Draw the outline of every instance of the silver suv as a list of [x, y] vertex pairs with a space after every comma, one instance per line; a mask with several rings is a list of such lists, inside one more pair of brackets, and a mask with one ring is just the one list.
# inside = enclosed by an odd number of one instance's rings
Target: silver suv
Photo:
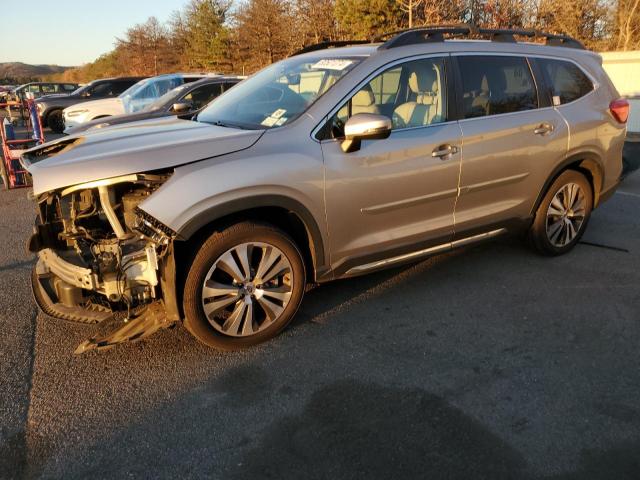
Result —
[[220, 349], [247, 347], [271, 338], [287, 326], [299, 307], [306, 285], [363, 274], [501, 235], [509, 231], [526, 231], [536, 249], [551, 256], [566, 253], [581, 239], [592, 210], [613, 193], [619, 182], [628, 108], [601, 67], [601, 58], [570, 38], [541, 34], [547, 44], [516, 42], [515, 36], [534, 36], [534, 32], [459, 28], [419, 29], [401, 32], [383, 43], [345, 46], [325, 43], [270, 66], [219, 97], [192, 121], [173, 118], [147, 121], [70, 136], [29, 151], [22, 158], [33, 178], [40, 218], [28, 246], [39, 255], [33, 275], [35, 299], [48, 315], [84, 322], [117, 321], [115, 332], [83, 342], [78, 352], [142, 338], [179, 320], [201, 342]]

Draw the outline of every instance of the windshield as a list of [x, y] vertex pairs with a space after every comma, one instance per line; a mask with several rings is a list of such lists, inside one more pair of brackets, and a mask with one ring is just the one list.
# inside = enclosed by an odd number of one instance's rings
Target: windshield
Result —
[[143, 80], [137, 83], [128, 89], [119, 96], [123, 102], [125, 113], [131, 113], [143, 110], [157, 99], [169, 91], [183, 84], [184, 82], [182, 75], [166, 75]]
[[327, 91], [342, 77], [361, 61], [362, 57], [327, 57], [323, 59], [304, 57], [294, 57], [269, 66], [248, 79], [240, 83], [218, 98], [199, 114], [197, 120], [202, 122], [225, 126], [230, 126], [251, 129], [265, 129], [282, 126], [298, 117], [308, 109], [310, 105]]
[[171, 90], [166, 93], [145, 107], [143, 111], [153, 111], [159, 109], [166, 104], [169, 100], [178, 95], [182, 91], [187, 89], [187, 85], [182, 85]]

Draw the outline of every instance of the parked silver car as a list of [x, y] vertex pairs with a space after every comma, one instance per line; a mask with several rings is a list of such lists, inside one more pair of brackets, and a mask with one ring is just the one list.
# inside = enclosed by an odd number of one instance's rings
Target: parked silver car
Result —
[[[538, 251], [552, 256], [569, 252], [581, 238], [592, 210], [613, 193], [618, 184], [628, 108], [602, 69], [600, 57], [570, 38], [545, 35], [547, 45], [515, 42], [513, 34], [534, 35], [529, 32], [439, 28], [404, 31], [383, 43], [334, 48], [312, 49], [272, 65], [217, 98], [192, 121], [172, 118], [133, 123], [65, 138], [28, 151], [22, 159], [32, 174], [40, 218], [29, 246], [39, 257], [33, 276], [35, 297], [43, 310], [52, 316], [93, 323], [115, 316], [123, 325], [111, 334], [84, 342], [78, 352], [138, 339], [179, 320], [201, 342], [220, 349], [242, 348], [267, 340], [285, 328], [298, 309], [307, 284], [355, 276], [501, 235], [509, 231], [525, 231]], [[470, 34], [492, 40], [445, 40]]]

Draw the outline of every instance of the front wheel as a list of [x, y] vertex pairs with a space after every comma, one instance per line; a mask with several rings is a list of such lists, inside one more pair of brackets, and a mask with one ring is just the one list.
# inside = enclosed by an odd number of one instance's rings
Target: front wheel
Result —
[[305, 268], [300, 252], [291, 238], [279, 229], [266, 224], [243, 222], [211, 235], [204, 243], [193, 260], [185, 283], [183, 303], [185, 315], [184, 326], [201, 342], [209, 346], [224, 350], [232, 350], [251, 346], [265, 341], [275, 336], [284, 329], [294, 316], [301, 302], [305, 287]]
[[55, 110], [48, 115], [47, 120], [47, 125], [54, 133], [59, 134], [64, 131], [64, 120], [62, 110]]
[[587, 226], [593, 206], [593, 190], [587, 178], [578, 171], [568, 170], [562, 173], [552, 184], [539, 206], [530, 233], [531, 242], [539, 252], [549, 255], [559, 255], [570, 251], [579, 241]]

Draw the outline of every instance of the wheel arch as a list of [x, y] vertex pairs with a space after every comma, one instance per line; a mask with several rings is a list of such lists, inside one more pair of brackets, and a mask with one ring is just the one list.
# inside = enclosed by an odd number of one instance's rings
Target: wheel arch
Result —
[[193, 248], [203, 242], [215, 231], [226, 227], [232, 224], [248, 220], [259, 221], [271, 224], [281, 229], [293, 238], [301, 252], [306, 265], [308, 281], [314, 282], [328, 270], [323, 236], [317, 222], [309, 210], [298, 201], [289, 197], [278, 195], [260, 195], [227, 202], [208, 209], [198, 214], [178, 231], [175, 244], [177, 259], [186, 260]]
[[533, 218], [541, 202], [551, 185], [561, 173], [567, 170], [575, 170], [585, 175], [591, 185], [593, 192], [593, 204], [595, 209], [599, 202], [604, 180], [604, 169], [600, 158], [595, 152], [579, 152], [571, 155], [558, 165], [556, 167], [546, 181], [538, 195], [531, 211], [531, 216]]

